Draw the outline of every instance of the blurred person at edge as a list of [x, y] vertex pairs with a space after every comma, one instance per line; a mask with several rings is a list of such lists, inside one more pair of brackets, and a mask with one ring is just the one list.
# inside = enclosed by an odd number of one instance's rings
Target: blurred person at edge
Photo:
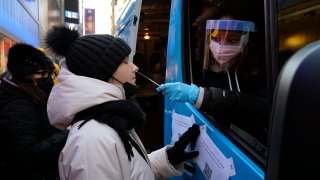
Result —
[[187, 84], [179, 82], [166, 83], [155, 89], [167, 96], [171, 101], [178, 102], [189, 102], [202, 111], [212, 116], [217, 121], [226, 126], [230, 126], [231, 123], [236, 125], [266, 145], [268, 124], [268, 113], [269, 109], [267, 105], [265, 68], [264, 35], [263, 2], [254, 0], [227, 0], [221, 1], [217, 0], [207, 4], [202, 14], [197, 18], [195, 23], [197, 40], [195, 52], [196, 58], [203, 68], [203, 87], [199, 87], [194, 84]]
[[142, 126], [146, 122], [145, 114], [133, 98], [136, 92], [136, 78], [135, 74], [138, 70], [137, 66], [128, 59], [131, 49], [122, 39], [109, 35], [97, 34], [93, 35], [79, 36], [78, 32], [67, 28], [55, 26], [46, 34], [46, 43], [49, 49], [58, 55], [65, 57], [65, 64], [61, 63], [62, 67], [59, 74], [59, 83], [53, 88], [48, 101], [48, 114], [50, 122], [59, 129], [64, 129], [72, 125], [66, 144], [60, 155], [59, 162], [60, 179], [77, 180], [140, 180], [165, 179], [169, 177], [181, 175], [184, 168], [184, 161], [197, 156], [198, 151], [185, 152], [184, 150], [190, 142], [195, 142], [200, 132], [199, 126], [195, 124], [185, 132], [173, 146], [170, 145], [148, 154], [135, 131], [136, 127]]
[[53, 180], [58, 178], [58, 157], [66, 141], [68, 133], [67, 131], [61, 131], [52, 126], [49, 122], [46, 109], [47, 101], [50, 92], [53, 86], [53, 80], [51, 76], [54, 68], [52, 62], [44, 53], [28, 44], [19, 43], [9, 49], [8, 58], [8, 70], [13, 78], [9, 79], [4, 77], [0, 86], [0, 128], [1, 158], [1, 170], [0, 179], [17, 180], [25, 179], [36, 180]]

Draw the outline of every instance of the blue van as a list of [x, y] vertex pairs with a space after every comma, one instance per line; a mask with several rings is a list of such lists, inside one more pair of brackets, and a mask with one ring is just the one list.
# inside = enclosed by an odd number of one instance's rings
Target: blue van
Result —
[[[185, 172], [182, 177], [177, 177], [172, 179], [211, 179], [215, 177], [219, 179], [303, 179], [309, 179], [315, 177], [316, 167], [310, 164], [316, 159], [319, 142], [316, 138], [317, 127], [316, 123], [320, 118], [319, 110], [320, 98], [320, 83], [319, 78], [320, 60], [320, 2], [316, 0], [254, 0], [261, 4], [262, 10], [257, 9], [254, 13], [261, 17], [259, 32], [263, 31], [263, 62], [265, 73], [265, 78], [262, 82], [265, 86], [266, 117], [268, 121], [266, 129], [266, 142], [261, 142], [259, 138], [245, 129], [233, 122], [225, 124], [217, 119], [213, 112], [209, 114], [197, 109], [191, 103], [172, 102], [166, 97], [161, 101], [162, 96], [158, 94], [154, 90], [157, 86], [144, 79], [140, 80], [145, 83], [138, 97], [143, 103], [148, 104], [142, 99], [155, 98], [157, 104], [149, 105], [150, 109], [161, 110], [161, 115], [156, 115], [157, 119], [146, 137], [154, 136], [154, 133], [163, 134], [163, 144], [171, 144], [176, 136], [176, 117], [197, 123], [204, 128], [203, 130], [211, 150], [215, 152], [221, 166], [228, 166], [228, 171], [221, 175], [217, 175], [220, 171], [210, 165], [214, 159], [208, 156], [202, 158], [208, 161], [205, 166], [197, 164], [197, 159], [187, 163], [195, 165], [196, 173]], [[193, 83], [199, 86], [204, 86], [208, 85], [202, 75], [203, 65], [196, 58], [196, 52], [198, 40], [195, 36], [196, 30], [193, 25], [209, 3], [219, 3], [219, 0], [201, 0], [197, 1], [187, 0], [163, 0], [159, 1], [147, 0], [128, 0], [118, 21], [116, 35], [126, 40], [133, 50], [129, 57], [139, 66], [141, 72], [145, 74], [158, 83], [175, 82]]]

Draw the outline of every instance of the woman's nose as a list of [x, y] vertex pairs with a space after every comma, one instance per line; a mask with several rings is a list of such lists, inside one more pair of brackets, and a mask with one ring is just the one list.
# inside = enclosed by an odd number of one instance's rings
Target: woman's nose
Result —
[[225, 44], [225, 38], [224, 37], [222, 38], [221, 36], [220, 41], [220, 43], [218, 44], [223, 45]]
[[136, 72], [140, 69], [134, 64], [133, 63], [134, 68], [133, 66], [133, 71]]

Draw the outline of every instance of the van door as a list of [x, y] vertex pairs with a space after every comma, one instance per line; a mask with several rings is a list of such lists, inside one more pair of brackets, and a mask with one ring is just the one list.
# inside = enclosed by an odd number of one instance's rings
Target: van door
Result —
[[128, 0], [125, 4], [122, 13], [117, 21], [116, 26], [116, 31], [115, 36], [117, 36], [126, 41], [131, 48], [131, 52], [128, 58], [132, 61], [136, 50], [136, 46], [137, 36], [139, 24], [140, 12], [141, 8], [142, 0]]

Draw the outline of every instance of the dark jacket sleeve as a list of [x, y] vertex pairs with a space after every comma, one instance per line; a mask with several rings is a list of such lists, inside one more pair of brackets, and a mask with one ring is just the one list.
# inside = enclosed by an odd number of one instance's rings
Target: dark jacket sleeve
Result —
[[23, 100], [15, 100], [17, 101], [10, 102], [1, 110], [1, 126], [5, 132], [4, 132], [7, 152], [10, 151], [10, 158], [13, 162], [9, 163], [17, 163], [26, 168], [29, 166], [38, 169], [46, 174], [57, 169], [58, 159], [60, 153], [65, 144], [68, 133], [67, 131], [61, 131], [51, 126], [48, 120], [45, 108], [41, 109], [30, 102]]
[[212, 117], [223, 125], [228, 126], [232, 123], [238, 126], [244, 130], [251, 134], [261, 141], [265, 143], [267, 135], [268, 117], [268, 110], [267, 101], [266, 97], [262, 96], [240, 93], [223, 89], [211, 87], [209, 88], [205, 88], [203, 102], [200, 109]]
[[227, 114], [235, 110], [236, 107], [239, 100], [239, 94], [235, 92], [219, 88], [209, 87], [210, 88], [205, 88], [203, 101], [201, 106], [200, 109], [208, 114], [213, 116], [218, 119], [226, 119], [222, 117], [228, 116], [227, 115]]

